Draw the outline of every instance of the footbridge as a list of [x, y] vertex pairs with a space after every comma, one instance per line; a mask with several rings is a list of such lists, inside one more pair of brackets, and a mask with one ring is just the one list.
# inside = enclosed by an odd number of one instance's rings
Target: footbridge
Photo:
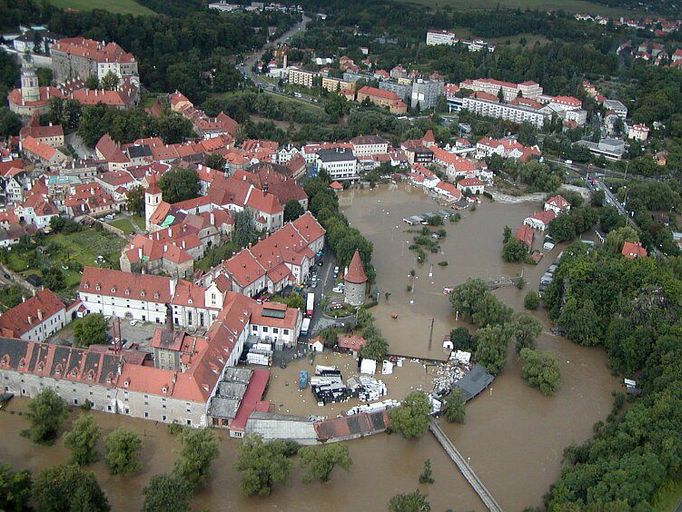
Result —
[[464, 477], [472, 487], [490, 512], [502, 512], [503, 510], [495, 500], [492, 495], [472, 469], [464, 458], [445, 434], [437, 422], [431, 421], [429, 428], [435, 437], [458, 468]]

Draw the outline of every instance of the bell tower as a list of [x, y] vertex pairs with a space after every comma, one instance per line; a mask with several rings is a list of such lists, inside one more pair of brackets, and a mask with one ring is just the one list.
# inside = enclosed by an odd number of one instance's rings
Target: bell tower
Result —
[[40, 98], [40, 92], [38, 78], [31, 58], [29, 54], [24, 54], [22, 57], [21, 82], [21, 88], [22, 98], [24, 102], [38, 101]]

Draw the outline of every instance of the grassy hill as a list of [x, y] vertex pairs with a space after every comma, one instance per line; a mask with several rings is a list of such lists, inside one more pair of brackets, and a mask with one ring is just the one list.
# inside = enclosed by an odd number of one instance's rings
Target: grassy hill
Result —
[[86, 11], [87, 10], [102, 9], [114, 13], [140, 15], [149, 15], [155, 13], [146, 7], [137, 3], [133, 0], [48, 0], [55, 6], [61, 8]]
[[403, 3], [409, 3], [434, 7], [451, 7], [457, 9], [495, 9], [498, 5], [500, 8], [517, 9], [558, 10], [563, 10], [569, 12], [584, 12], [592, 14], [598, 14], [609, 16], [632, 15], [634, 11], [626, 9], [615, 8], [585, 0], [398, 0]]

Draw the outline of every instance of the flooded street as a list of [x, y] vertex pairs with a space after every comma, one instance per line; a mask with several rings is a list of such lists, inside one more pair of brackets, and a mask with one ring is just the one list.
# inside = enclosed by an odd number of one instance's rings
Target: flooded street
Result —
[[[447, 238], [441, 242], [442, 254], [430, 254], [422, 266], [416, 264], [414, 253], [407, 249], [413, 235], [401, 218], [442, 208], [422, 193], [402, 185], [395, 188], [344, 192], [340, 199], [349, 221], [374, 243], [373, 262], [377, 269], [380, 301], [372, 311], [394, 354], [442, 359], [441, 339], [458, 324], [441, 289], [461, 283], [469, 277], [493, 278], [523, 274], [529, 285], [523, 291], [507, 287], [496, 292], [499, 298], [519, 312], [527, 289], [537, 289], [538, 279], [560, 251], [557, 247], [537, 266], [506, 264], [500, 257], [503, 226], [518, 227], [526, 216], [542, 206], [538, 203], [505, 204], [483, 200], [475, 212], [463, 211], [460, 223], [446, 223]], [[546, 331], [538, 340], [539, 349], [555, 351], [561, 363], [562, 386], [554, 397], [545, 397], [522, 381], [517, 358], [511, 351], [507, 368], [490, 389], [468, 404], [465, 425], [443, 424], [443, 428], [506, 512], [517, 512], [528, 506], [542, 506], [542, 497], [559, 474], [562, 451], [566, 446], [590, 438], [593, 423], [606, 417], [611, 407], [611, 391], [618, 388], [618, 380], [610, 375], [603, 351], [579, 347]], [[349, 473], [337, 469], [327, 484], [302, 485], [298, 468], [294, 471], [288, 485], [276, 487], [271, 497], [246, 499], [239, 491], [239, 477], [233, 468], [238, 442], [229, 439], [224, 432], [216, 431], [221, 441], [220, 457], [213, 463], [211, 483], [193, 500], [193, 510], [262, 512], [279, 510], [316, 511], [385, 510], [387, 501], [395, 494], [420, 488], [428, 494], [433, 511], [484, 511], [483, 505], [430, 433], [417, 441], [408, 442], [395, 435], [378, 435], [348, 443], [354, 463]], [[101, 460], [90, 467], [108, 495], [114, 511], [140, 510], [143, 489], [152, 475], [172, 470], [179, 444], [168, 432], [166, 425], [102, 413], [93, 413], [105, 435], [121, 424], [136, 431], [143, 438], [143, 471], [128, 478], [111, 477]], [[34, 470], [65, 462], [69, 456], [61, 436], [53, 447], [35, 446], [18, 434], [28, 425], [20, 415], [28, 401], [16, 398], [0, 414], [3, 439], [0, 445], [0, 460]], [[307, 359], [300, 359], [281, 369], [275, 367], [266, 399], [271, 400], [273, 412], [333, 416], [352, 407], [356, 402], [317, 407], [309, 390], [297, 390], [297, 376], [300, 369], [314, 370]], [[388, 385], [389, 397], [400, 398], [418, 387], [429, 389], [433, 376], [423, 365], [408, 360], [391, 375], [374, 375]], [[353, 357], [326, 352], [316, 357], [315, 364], [332, 364], [341, 367], [345, 379], [356, 372]], [[435, 485], [418, 485], [418, 475], [426, 458], [432, 461]], [[407, 292], [411, 269], [415, 269], [414, 292]], [[537, 313], [547, 329], [551, 326], [543, 311]], [[391, 293], [387, 303], [383, 292]], [[436, 265], [445, 260], [449, 266]]]

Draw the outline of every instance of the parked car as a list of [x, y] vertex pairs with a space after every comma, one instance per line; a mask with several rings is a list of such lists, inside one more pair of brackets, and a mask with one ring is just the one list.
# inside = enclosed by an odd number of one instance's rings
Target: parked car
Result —
[[138, 321], [136, 320], [132, 320], [131, 322], [130, 320], [130, 325], [133, 326], [137, 325]]

